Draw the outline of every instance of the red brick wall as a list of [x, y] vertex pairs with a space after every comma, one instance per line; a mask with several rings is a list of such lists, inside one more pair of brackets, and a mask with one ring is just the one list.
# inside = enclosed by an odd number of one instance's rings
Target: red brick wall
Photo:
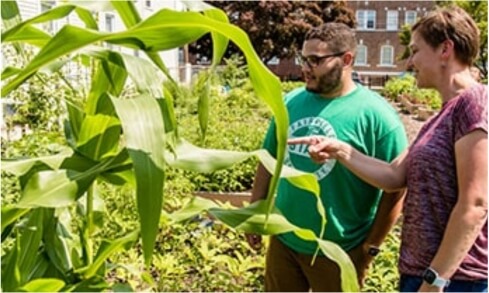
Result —
[[[360, 10], [376, 10], [376, 25], [374, 30], [367, 30], [357, 29], [357, 38], [359, 42], [367, 47], [367, 66], [355, 66], [354, 68], [365, 76], [367, 75], [376, 76], [381, 76], [389, 73], [393, 74], [405, 71], [405, 60], [398, 59], [403, 52], [405, 47], [400, 44], [399, 39], [399, 34], [403, 25], [405, 24], [405, 13], [410, 10], [417, 11], [417, 18], [422, 17], [428, 11], [434, 7], [434, 1], [361, 1], [351, 0], [347, 2], [349, 7], [355, 11]], [[380, 65], [381, 51], [382, 45], [391, 45], [394, 49], [394, 67]], [[392, 31], [386, 30], [387, 14], [387, 10], [394, 10], [398, 11], [398, 30]]]

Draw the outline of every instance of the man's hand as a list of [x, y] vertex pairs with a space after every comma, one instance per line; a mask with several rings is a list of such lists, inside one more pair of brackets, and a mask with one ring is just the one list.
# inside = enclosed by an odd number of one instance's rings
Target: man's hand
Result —
[[256, 250], [260, 250], [262, 246], [262, 239], [261, 235], [255, 234], [251, 234], [245, 233], [245, 237], [246, 237], [248, 243], [252, 249]]
[[362, 288], [366, 275], [369, 266], [373, 259], [373, 258], [364, 247], [362, 244], [361, 244], [356, 247], [349, 251], [348, 250], [348, 255], [349, 255], [355, 267], [357, 274], [359, 287]]

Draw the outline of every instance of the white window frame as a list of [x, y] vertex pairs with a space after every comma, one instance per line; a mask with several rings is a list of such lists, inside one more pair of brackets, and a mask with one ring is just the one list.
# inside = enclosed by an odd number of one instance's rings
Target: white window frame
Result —
[[[368, 47], [362, 44], [358, 44], [360, 45], [357, 45], [357, 51], [354, 64], [356, 66], [364, 66], [368, 65], [367, 61], [368, 55]], [[362, 52], [364, 56], [364, 62], [359, 62], [359, 57], [361, 54]], [[363, 52], [362, 50], [363, 48]]]
[[[409, 10], [405, 12], [405, 24], [409, 25], [413, 25], [416, 22], [417, 18], [417, 11], [413, 10]], [[414, 18], [411, 20], [412, 17], [409, 17], [409, 15], [414, 15]]]
[[[384, 45], [381, 47], [380, 54], [380, 66], [394, 66], [394, 47], [391, 45]], [[384, 51], [387, 49], [391, 49], [389, 59], [390, 63], [385, 63], [383, 58], [385, 53]]]
[[[115, 15], [111, 13], [105, 13], [104, 18], [104, 28], [106, 32], [113, 32], [115, 27]], [[107, 48], [112, 49], [114, 48], [112, 44], [108, 43], [105, 43]]]
[[299, 56], [295, 56], [294, 60], [294, 64], [297, 65], [301, 66], [299, 65], [301, 65], [301, 61]]
[[[376, 28], [376, 11], [374, 10], [357, 10], [356, 15], [356, 17], [358, 21], [358, 29], [361, 30], [375, 30]], [[372, 22], [372, 26], [368, 26], [370, 22]]]
[[386, 14], [386, 30], [393, 31], [394, 31], [398, 30], [399, 26], [398, 24], [399, 22], [399, 14], [397, 10], [388, 10]]
[[[105, 31], [108, 32], [114, 32], [115, 24], [115, 15], [111, 13], [105, 13], [104, 22]], [[109, 29], [109, 25], [110, 23], [110, 27]]]
[[280, 59], [276, 57], [274, 57], [268, 61], [267, 64], [268, 65], [278, 65], [280, 63]]
[[[55, 1], [51, 0], [47, 1], [40, 1], [39, 4], [39, 10], [42, 14], [43, 13], [54, 8], [56, 5]], [[55, 33], [57, 28], [56, 24], [58, 24], [54, 21], [51, 21], [43, 23], [41, 27], [47, 32], [51, 34], [53, 34]]]

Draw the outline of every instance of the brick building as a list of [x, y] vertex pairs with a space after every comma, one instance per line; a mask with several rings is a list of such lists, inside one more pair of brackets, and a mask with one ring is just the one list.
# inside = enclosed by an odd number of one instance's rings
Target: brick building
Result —
[[357, 37], [358, 43], [354, 69], [362, 76], [365, 81], [369, 81], [376, 85], [383, 82], [387, 77], [401, 75], [405, 70], [405, 60], [398, 60], [406, 48], [399, 41], [399, 35], [404, 25], [413, 25], [418, 18], [423, 16], [435, 6], [434, 1], [364, 1], [348, 1], [348, 6], [354, 10], [357, 20]]
[[[358, 24], [356, 29], [358, 42], [357, 53], [354, 68], [360, 75], [363, 81], [373, 86], [381, 86], [388, 77], [402, 74], [405, 70], [405, 62], [398, 59], [405, 49], [399, 42], [399, 34], [405, 24], [413, 24], [417, 18], [423, 16], [436, 5], [433, 1], [386, 1], [350, 0], [346, 3], [355, 13]], [[275, 59], [267, 64], [272, 71], [283, 79], [290, 79], [295, 80], [301, 78], [301, 70], [296, 60], [281, 60]]]

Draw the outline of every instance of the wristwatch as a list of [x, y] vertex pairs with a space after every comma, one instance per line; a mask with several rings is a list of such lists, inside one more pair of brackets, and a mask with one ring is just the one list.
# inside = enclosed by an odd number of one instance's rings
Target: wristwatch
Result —
[[435, 286], [439, 288], [443, 288], [448, 286], [450, 282], [449, 280], [440, 277], [438, 273], [433, 269], [429, 266], [424, 272], [422, 277], [424, 281], [430, 285]]
[[376, 246], [370, 245], [368, 248], [367, 252], [370, 256], [374, 257], [378, 255], [380, 252], [380, 248]]

